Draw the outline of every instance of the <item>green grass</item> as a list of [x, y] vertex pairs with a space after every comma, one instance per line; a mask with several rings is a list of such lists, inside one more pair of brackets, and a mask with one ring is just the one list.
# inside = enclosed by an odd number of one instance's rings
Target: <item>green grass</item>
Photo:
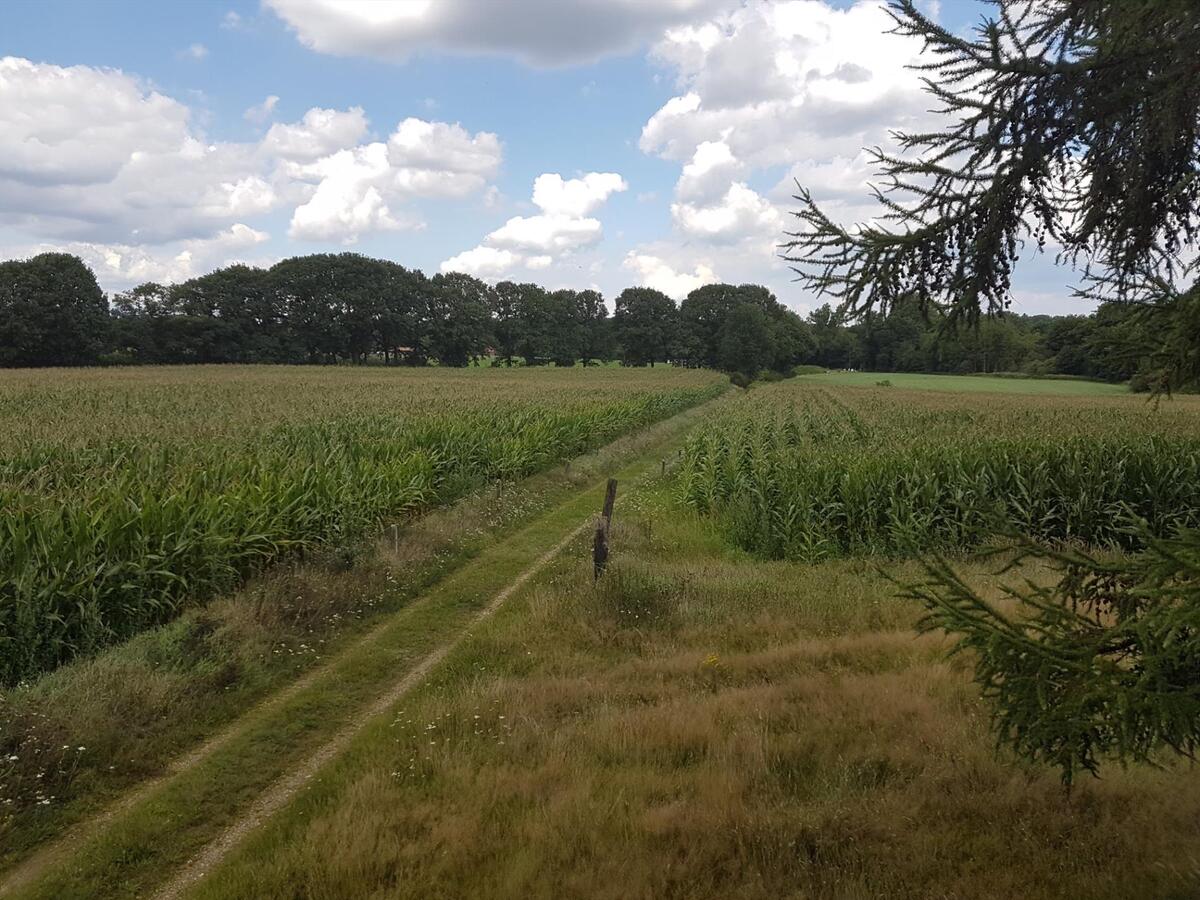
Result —
[[[1194, 438], [1197, 404], [1179, 401], [1155, 409], [1131, 397], [978, 397], [883, 388], [867, 391], [799, 380], [727, 396], [660, 425], [623, 463], [611, 570], [594, 585], [586, 540], [516, 594], [385, 716], [378, 717], [289, 804], [242, 843], [188, 894], [200, 898], [387, 897], [605, 898], [946, 897], [1189, 897], [1200, 891], [1200, 783], [1183, 765], [1113, 770], [1064, 794], [1054, 772], [997, 754], [965, 658], [946, 659], [946, 642], [911, 630], [922, 610], [897, 598], [888, 577], [914, 577], [916, 562], [856, 556], [816, 562], [766, 561], [737, 548], [724, 521], [680, 504], [698, 471], [692, 458], [661, 469], [659, 462], [697, 424], [700, 440], [741, 430], [780, 455], [773, 477], [743, 478], [763, 456], [749, 439], [726, 459], [741, 496], [779, 483], [789, 459], [839, 472], [905, 447], [976, 446], [1054, 423], [1074, 441], [1128, 433], [1147, 443]], [[20, 897], [124, 897], [149, 893], [244, 812], [264, 788], [308, 756], [428, 650], [456, 637], [489, 596], [600, 504], [598, 483], [529, 518], [387, 621], [369, 643], [339, 653], [329, 672], [277, 705], [249, 709], [226, 745], [116, 818]], [[999, 575], [993, 562], [963, 561], [963, 576], [990, 601], [1003, 605], [1005, 584], [1048, 577], [1034, 562]], [[874, 497], [915, 473], [890, 470], [864, 497]]]
[[946, 375], [915, 373], [883, 373], [832, 371], [826, 373], [800, 376], [804, 381], [828, 385], [841, 385], [863, 387], [875, 387], [879, 381], [889, 381], [893, 387], [901, 389], [979, 393], [1079, 396], [1100, 396], [1129, 395], [1128, 385], [1088, 381], [1028, 378]]
[[[984, 710], [959, 661], [946, 661], [943, 644], [910, 631], [919, 611], [896, 599], [875, 567], [844, 559], [816, 565], [756, 561], [728, 547], [712, 524], [677, 508], [669, 490], [653, 485], [618, 505], [614, 566], [594, 587], [584, 543], [472, 636], [421, 689], [371, 726], [315, 783], [196, 887], [193, 898], [387, 897], [596, 898], [958, 897], [1103, 898], [1195, 896], [1200, 887], [1200, 782], [1184, 767], [1118, 771], [1064, 794], [1054, 773], [997, 757], [984, 724]], [[979, 564], [965, 565], [967, 578], [995, 600], [1003, 580]], [[1042, 578], [1041, 570], [1026, 565], [1009, 577]], [[892, 572], [913, 575], [915, 566], [899, 563]]]
[[[211, 838], [274, 779], [299, 762], [345, 724], [384, 685], [391, 683], [430, 649], [454, 636], [492, 594], [600, 505], [603, 488], [599, 483], [581, 491], [579, 484], [609, 470], [624, 482], [645, 471], [658, 471], [660, 456], [674, 446], [682, 430], [710, 411], [692, 410], [619, 443], [593, 461], [583, 460], [559, 476], [545, 496], [535, 501], [529, 524], [480, 548], [475, 559], [404, 607], [365, 643], [347, 649], [312, 683], [282, 703], [250, 709], [238, 722], [232, 737], [196, 767], [174, 777], [106, 825], [103, 833], [80, 844], [66, 863], [15, 896], [52, 897], [136, 896], [164, 880], [172, 870]], [[373, 577], [355, 585], [356, 593], [385, 595], [397, 591], [389, 572], [376, 566]], [[186, 710], [162, 709], [163, 717], [186, 717]], [[187, 729], [185, 720], [174, 725]], [[389, 551], [386, 539], [380, 551]], [[486, 523], [473, 523], [477, 531]]]
[[412, 515], [492, 480], [520, 478], [712, 397], [724, 388], [716, 374], [673, 370], [631, 372], [608, 369], [305, 369], [298, 367], [210, 367], [180, 370], [11, 372], [0, 374], [0, 597], [0, 684], [16, 683], [168, 620], [188, 605], [231, 590], [250, 575], [280, 561], [328, 547], [347, 554], [382, 521]]

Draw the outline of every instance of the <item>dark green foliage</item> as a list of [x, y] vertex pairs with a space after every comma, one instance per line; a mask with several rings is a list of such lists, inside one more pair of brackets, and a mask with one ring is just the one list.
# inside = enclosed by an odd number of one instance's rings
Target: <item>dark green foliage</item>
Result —
[[[208, 324], [213, 339], [199, 347], [193, 362], [224, 362], [285, 361], [289, 355], [289, 337], [285, 331], [286, 311], [280, 295], [265, 270], [236, 265], [188, 281], [174, 287], [168, 297], [171, 308], [182, 320]], [[368, 319], [354, 327], [356, 342], [362, 344], [362, 334], [370, 328], [367, 312], [352, 308], [349, 314]], [[337, 267], [329, 266], [330, 279], [338, 279]]]
[[811, 359], [813, 363], [825, 368], [843, 369], [861, 367], [856, 334], [847, 328], [843, 317], [828, 304], [824, 304], [809, 315], [808, 321], [815, 346]]
[[677, 356], [685, 364], [738, 372], [751, 376], [764, 368], [784, 372], [813, 354], [815, 347], [809, 328], [801, 319], [785, 307], [765, 288], [755, 285], [712, 284], [697, 288], [684, 299], [679, 310], [681, 330]]
[[489, 297], [491, 305], [492, 329], [496, 360], [510, 366], [518, 354], [518, 344], [522, 331], [518, 318], [521, 302], [522, 286], [510, 281], [496, 283]]
[[548, 356], [558, 366], [572, 367], [583, 354], [584, 324], [581, 317], [578, 294], [575, 290], [563, 289], [549, 294], [549, 317], [551, 340]]
[[1030, 376], [1072, 376], [1115, 382], [1126, 381], [1141, 371], [1152, 371], [1159, 344], [1150, 339], [1155, 330], [1145, 321], [1151, 310], [1106, 302], [1090, 316], [1011, 315], [982, 320], [972, 329], [946, 329], [946, 319], [933, 310], [927, 319], [913, 303], [901, 303], [888, 313], [866, 313], [858, 322], [841, 324], [837, 313], [827, 304], [810, 314], [807, 322], [814, 347], [804, 358], [817, 361], [822, 368], [854, 368], [867, 371], [972, 374], [1019, 373]]
[[733, 309], [727, 316], [719, 337], [717, 354], [718, 368], [752, 377], [762, 368], [764, 360], [774, 360], [775, 346], [770, 322], [766, 314], [759, 308], [749, 304], [742, 304]]
[[381, 260], [380, 270], [377, 276], [381, 291], [380, 304], [376, 321], [378, 349], [384, 354], [384, 362], [418, 364], [424, 363], [425, 337], [429, 329], [429, 296], [432, 289], [428, 278], [418, 270], [410, 270], [396, 264]]
[[704, 285], [692, 291], [681, 303], [679, 313], [682, 328], [685, 333], [681, 355], [693, 365], [720, 368], [720, 337], [729, 313], [744, 302], [737, 287], [725, 284]]
[[[1011, 583], [1004, 592], [1019, 603], [1020, 615], [1003, 614], [968, 586], [943, 559], [927, 563], [928, 580], [905, 588], [907, 595], [926, 603], [925, 630], [945, 630], [958, 635], [957, 650], [974, 652], [977, 679], [991, 703], [998, 738], [1026, 758], [1057, 766], [1068, 785], [1081, 770], [1097, 774], [1102, 756], [1149, 762], [1163, 746], [1191, 758], [1200, 746], [1200, 532], [1190, 529], [1173, 538], [1155, 538], [1145, 524], [1130, 524], [1128, 539], [1146, 546], [1145, 552], [1133, 559], [1110, 563], [1078, 551], [1055, 552], [1047, 558], [1059, 575], [1050, 587]], [[1046, 556], [1044, 549], [1025, 543], [1021, 555]]]
[[580, 332], [579, 355], [584, 365], [597, 361], [611, 358], [613, 346], [611, 326], [602, 295], [595, 290], [585, 290], [574, 294], [577, 320]]
[[655, 289], [643, 288], [627, 288], [617, 297], [613, 320], [616, 339], [621, 348], [621, 358], [625, 364], [637, 366], [650, 365], [670, 359], [679, 338], [679, 324], [678, 311], [672, 299]]
[[1038, 4], [1003, 0], [970, 40], [945, 30], [919, 12], [915, 0], [892, 0], [897, 33], [923, 39], [929, 57], [927, 88], [953, 121], [944, 131], [897, 135], [902, 154], [874, 153], [886, 189], [877, 192], [884, 224], [848, 229], [827, 218], [801, 187], [799, 218], [805, 227], [792, 235], [788, 256], [805, 285], [832, 293], [851, 314], [892, 307], [913, 296], [924, 308], [937, 307], [956, 322], [1007, 310], [1012, 269], [1027, 242], [1057, 241], [1069, 257], [1093, 264], [1119, 300], [1135, 300], [1132, 290], [1185, 271], [1179, 251], [1197, 237], [1200, 184], [1196, 164], [1200, 135], [1200, 4], [1187, 0], [1047, 0]]
[[781, 312], [771, 318], [771, 341], [773, 349], [773, 355], [767, 366], [776, 373], [789, 373], [796, 364], [813, 356], [816, 346], [809, 327], [799, 316], [780, 305]]
[[[915, 304], [901, 304], [888, 314], [871, 314], [848, 325], [826, 304], [803, 321], [761, 286], [716, 284], [696, 289], [678, 307], [665, 295], [642, 288], [631, 289], [618, 317], [609, 318], [603, 297], [595, 291], [547, 291], [535, 284], [502, 282], [492, 287], [472, 277], [450, 273], [431, 278], [391, 262], [345, 252], [287, 259], [266, 270], [236, 264], [173, 286], [147, 283], [112, 297], [112, 309], [82, 335], [78, 345], [92, 363], [362, 363], [467, 365], [490, 353], [497, 363], [565, 366], [619, 358], [634, 366], [669, 361], [679, 365], [741, 371], [752, 379], [764, 372], [790, 373], [798, 363], [877, 370], [964, 373], [1008, 371], [1039, 375], [1068, 373], [1121, 381], [1136, 375], [1139, 388], [1156, 387], [1154, 359], [1161, 355], [1149, 337], [1162, 335], [1157, 322], [1125, 306], [1105, 303], [1093, 317], [1016, 317], [984, 322], [975, 330], [947, 333], [936, 316], [927, 321]], [[10, 344], [30, 323], [20, 314], [9, 323]], [[15, 343], [0, 356], [16, 365]]]
[[583, 353], [585, 337], [585, 324], [582, 316], [577, 291], [562, 290], [551, 293], [534, 284], [517, 285], [516, 337], [515, 348], [517, 354], [523, 357], [527, 365], [554, 363], [561, 366], [572, 366]]
[[435, 276], [430, 282], [427, 342], [430, 351], [443, 365], [461, 367], [482, 354], [491, 340], [489, 309], [489, 297], [491, 290], [485, 283], [472, 276], [459, 273], [448, 273]]
[[0, 366], [70, 366], [94, 364], [105, 346], [109, 321], [107, 302], [91, 271], [76, 257], [60, 253], [46, 253], [24, 261], [0, 262]]
[[1097, 311], [1098, 324], [1089, 344], [1108, 368], [1131, 375], [1134, 389], [1158, 394], [1180, 389], [1195, 391], [1200, 384], [1200, 284], [1182, 294], [1174, 295], [1162, 302], [1142, 305], [1107, 303]]
[[[1000, 0], [969, 40], [941, 28], [920, 13], [914, 0], [892, 0], [897, 33], [921, 38], [929, 55], [927, 86], [952, 121], [943, 131], [898, 135], [902, 154], [875, 153], [885, 189], [875, 193], [883, 208], [883, 224], [847, 229], [826, 216], [801, 186], [798, 229], [787, 249], [802, 283], [836, 297], [844, 314], [888, 313], [907, 303], [940, 313], [950, 326], [1007, 310], [1013, 268], [1027, 243], [1057, 243], [1063, 259], [1086, 266], [1085, 295], [1116, 304], [1089, 325], [1068, 322], [1047, 335], [1063, 370], [1082, 375], [1089, 366], [1079, 348], [1100, 348], [1108, 363], [1149, 391], [1164, 392], [1200, 382], [1200, 282], [1195, 281], [1200, 208], [1200, 4], [1192, 0]], [[1200, 720], [1200, 595], [1196, 592], [1199, 533], [1184, 530], [1172, 541], [1151, 540], [1143, 529], [1123, 543], [1149, 543], [1144, 554], [1106, 565], [1082, 557], [1070, 562], [1058, 585], [1018, 593], [1029, 619], [1006, 615], [981, 603], [944, 563], [930, 566], [930, 581], [911, 590], [930, 606], [929, 627], [944, 628], [977, 653], [976, 679], [994, 702], [1000, 740], [1027, 757], [1057, 763], [1068, 783], [1079, 768], [1095, 772], [1100, 755], [1143, 761], [1164, 747], [1191, 756]], [[1156, 511], [1187, 520], [1183, 498], [1171, 497]], [[1022, 524], [1022, 535], [1043, 536], [1037, 528]]]

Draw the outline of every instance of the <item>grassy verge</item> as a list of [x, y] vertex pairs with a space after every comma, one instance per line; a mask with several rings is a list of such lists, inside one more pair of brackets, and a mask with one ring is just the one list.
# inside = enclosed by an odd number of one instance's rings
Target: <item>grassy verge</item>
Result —
[[[135, 896], [155, 884], [229, 822], [248, 800], [343, 726], [373, 694], [462, 627], [494, 593], [599, 504], [600, 486], [581, 491], [578, 485], [633, 461], [635, 469], [658, 468], [660, 455], [674, 447], [680, 435], [712, 407], [700, 407], [609, 447], [606, 451], [528, 484], [525, 502], [510, 501], [508, 522], [530, 521], [524, 529], [499, 537], [485, 519], [465, 515], [469, 506], [457, 507], [455, 515], [467, 517], [454, 526], [449, 522], [449, 556], [474, 554], [474, 559], [405, 606], [364, 641], [339, 653], [320, 675], [281, 703], [266, 704], [243, 715], [230, 738], [195, 766], [168, 779], [160, 788], [107, 823], [103, 833], [71, 848], [69, 865], [57, 866], [18, 895], [52, 897]], [[390, 597], [394, 590], [384, 566], [379, 575], [351, 591], [361, 598]], [[437, 532], [434, 518], [419, 527]], [[481, 497], [475, 501], [488, 510], [492, 503]], [[401, 555], [409, 544], [401, 541]]]
[[[583, 546], [519, 595], [390, 716], [378, 721], [293, 804], [244, 844], [193, 893], [204, 898], [488, 896], [531, 898], [1020, 897], [1191, 897], [1200, 892], [1200, 782], [1185, 768], [1118, 770], [1064, 793], [1054, 772], [1019, 765], [993, 752], [983, 708], [962, 663], [945, 659], [943, 643], [911, 632], [918, 611], [896, 600], [869, 560], [840, 560], [814, 565], [755, 561], [726, 547], [712, 525], [680, 511], [663, 487], [653, 488], [618, 505], [615, 566], [595, 589]], [[970, 579], [995, 599], [1000, 581], [979, 565], [963, 564]], [[894, 563], [891, 572], [903, 575], [911, 564]]]
[[1006, 375], [945, 375], [918, 373], [874, 373], [831, 370], [823, 374], [801, 375], [805, 379], [827, 384], [873, 387], [884, 381], [897, 388], [959, 392], [1006, 393], [1041, 395], [1096, 396], [1130, 395], [1128, 385], [1085, 380], [1037, 378], [1016, 378]]

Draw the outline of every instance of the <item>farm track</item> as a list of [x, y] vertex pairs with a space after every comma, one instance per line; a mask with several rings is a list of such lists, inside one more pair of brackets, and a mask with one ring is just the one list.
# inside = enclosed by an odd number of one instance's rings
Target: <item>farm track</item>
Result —
[[405, 675], [397, 681], [354, 721], [300, 765], [268, 788], [242, 817], [206, 846], [202, 852], [187, 863], [164, 888], [154, 895], [157, 900], [175, 900], [217, 864], [252, 831], [285, 806], [321, 768], [343, 752], [371, 720], [382, 715], [418, 684], [469, 636], [471, 629], [493, 616], [507, 599], [543, 568], [593, 523], [589, 517], [493, 597], [490, 601], [455, 638], [427, 655]]
[[[72, 851], [103, 830], [107, 824], [147, 799], [172, 778], [193, 768], [229, 742], [244, 726], [243, 719], [236, 719], [195, 747], [171, 761], [162, 773], [140, 784], [93, 817], [82, 821], [0, 876], [0, 897], [8, 896], [27, 886], [68, 857]], [[257, 711], [265, 713], [278, 709], [319, 679], [329, 674], [330, 666], [322, 666], [309, 671], [256, 706]], [[382, 629], [377, 627], [347, 648], [346, 653], [358, 650], [377, 636]]]
[[[79, 823], [0, 876], [0, 897], [179, 897], [248, 834], [288, 803], [320, 769], [347, 748], [360, 731], [416, 686], [468, 636], [473, 627], [498, 612], [503, 603], [590, 525], [604, 491], [602, 482], [577, 492], [453, 572], [321, 666], [267, 698], [213, 736], [173, 761], [161, 775], [141, 784], [96, 815]], [[623, 483], [654, 470], [663, 452], [674, 447], [717, 398], [650, 427], [663, 433], [616, 474]]]

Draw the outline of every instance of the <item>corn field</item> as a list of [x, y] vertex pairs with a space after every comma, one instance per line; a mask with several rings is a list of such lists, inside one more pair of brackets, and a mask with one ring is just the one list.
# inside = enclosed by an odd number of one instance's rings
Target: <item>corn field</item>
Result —
[[230, 589], [270, 563], [314, 548], [358, 540], [385, 521], [452, 498], [489, 480], [518, 478], [694, 404], [722, 390], [715, 375], [685, 371], [545, 370], [319, 370], [225, 367], [134, 371], [4, 373], [0, 382], [0, 681], [10, 685], [167, 620], [184, 605]]
[[764, 558], [811, 560], [854, 554], [904, 555], [969, 548], [1006, 529], [1042, 540], [1125, 547], [1133, 540], [1125, 529], [1132, 515], [1144, 519], [1159, 535], [1200, 523], [1200, 405], [1188, 397], [1154, 406], [1134, 397], [983, 396], [789, 383], [754, 391], [738, 413], [695, 433], [685, 450], [680, 483], [684, 500], [702, 512], [714, 514], [737, 545]]

